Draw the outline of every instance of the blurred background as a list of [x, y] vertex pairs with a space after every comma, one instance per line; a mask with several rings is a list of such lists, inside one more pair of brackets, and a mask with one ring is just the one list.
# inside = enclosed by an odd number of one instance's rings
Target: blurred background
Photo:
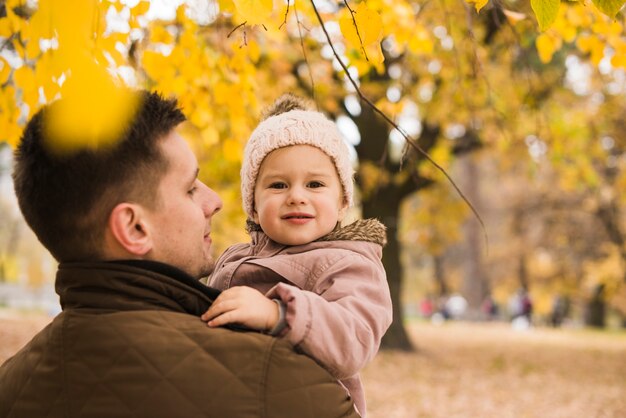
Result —
[[[394, 300], [394, 322], [383, 342], [383, 352], [366, 375], [374, 416], [612, 416], [624, 411], [626, 340], [626, 159], [626, 39], [621, 1], [580, 2], [495, 0], [242, 1], [238, 0], [139, 1], [135, 0], [0, 0], [0, 309], [9, 312], [39, 311], [47, 318], [60, 310], [53, 286], [56, 265], [22, 221], [11, 187], [11, 156], [25, 121], [42, 105], [62, 95], [83, 104], [67, 115], [67, 126], [84, 137], [63, 147], [106, 146], [106, 129], [121, 118], [116, 89], [126, 86], [149, 88], [178, 98], [189, 120], [181, 130], [199, 155], [201, 178], [221, 195], [226, 205], [214, 223], [215, 256], [232, 243], [247, 240], [239, 191], [239, 170], [244, 145], [263, 108], [285, 91], [310, 98], [320, 110], [336, 121], [353, 152], [359, 201], [350, 218], [376, 217], [388, 227], [388, 242], [383, 258]], [[410, 373], [402, 387], [412, 387], [425, 379], [443, 391], [415, 401], [416, 390], [393, 402], [381, 381], [382, 373]], [[545, 384], [565, 388], [552, 399], [522, 412], [514, 410], [499, 381], [520, 391], [531, 388], [537, 396]], [[486, 390], [469, 397], [486, 401], [468, 412], [461, 407], [468, 400], [458, 386], [462, 370], [494, 372], [464, 386]], [[563, 360], [589, 364], [584, 373], [585, 391], [567, 387], [572, 378]], [[0, 330], [35, 330], [47, 320], [17, 324], [14, 314]], [[522, 358], [537, 358], [536, 347], [556, 355], [534, 365], [518, 361]], [[437, 363], [437, 353], [449, 359], [471, 357], [475, 363]], [[482, 364], [478, 352], [490, 352]], [[563, 378], [547, 377], [544, 368]]]

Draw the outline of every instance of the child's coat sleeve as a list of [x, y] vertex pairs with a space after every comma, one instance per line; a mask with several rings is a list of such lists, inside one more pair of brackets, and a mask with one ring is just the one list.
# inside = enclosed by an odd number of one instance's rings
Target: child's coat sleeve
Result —
[[381, 339], [392, 321], [392, 304], [383, 264], [358, 254], [353, 256], [339, 258], [326, 269], [317, 280], [313, 291], [302, 290], [297, 287], [283, 283], [278, 284], [266, 294], [271, 298], [280, 298], [287, 306], [286, 319], [289, 327], [283, 337], [325, 366], [337, 379], [344, 379], [354, 375], [373, 358], [378, 351]]

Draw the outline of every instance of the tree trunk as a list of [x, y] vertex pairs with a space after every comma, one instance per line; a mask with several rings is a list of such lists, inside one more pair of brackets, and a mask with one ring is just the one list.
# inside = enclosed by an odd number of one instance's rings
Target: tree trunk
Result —
[[588, 303], [586, 307], [585, 321], [586, 325], [593, 327], [601, 328], [605, 328], [606, 304], [604, 298], [604, 285], [602, 284], [596, 287], [593, 295], [591, 299]]
[[434, 273], [434, 277], [438, 287], [438, 294], [439, 298], [446, 297], [449, 292], [448, 287], [446, 281], [444, 269], [444, 257], [441, 255], [433, 255]]
[[[483, 236], [480, 224], [472, 214], [463, 226], [465, 253], [463, 265], [463, 272], [462, 293], [468, 303], [468, 310], [465, 316], [470, 319], [478, 319], [481, 315], [481, 306], [483, 301], [487, 294], [486, 281], [486, 276], [482, 254], [483, 250]], [[481, 200], [479, 185], [479, 172], [474, 155], [470, 154], [459, 157], [459, 163], [461, 173], [461, 177], [464, 181], [462, 186], [465, 194], [468, 199], [477, 209], [480, 214]]]
[[[397, 234], [400, 204], [407, 196], [431, 184], [431, 180], [421, 177], [417, 171], [418, 161], [424, 157], [414, 152], [407, 152], [403, 161], [395, 161], [387, 150], [390, 127], [388, 123], [367, 106], [363, 106], [360, 115], [352, 117], [361, 134], [361, 142], [355, 147], [361, 165], [368, 163], [379, 168], [384, 175], [378, 177], [376, 186], [365, 191], [362, 201], [362, 213], [364, 218], [377, 218], [387, 226], [387, 244], [383, 251], [383, 261], [386, 271], [393, 304], [393, 322], [380, 344], [383, 349], [396, 349], [409, 351], [413, 348], [403, 324], [403, 313], [401, 301], [403, 270], [400, 259], [400, 247]], [[439, 138], [439, 127], [424, 123], [418, 142], [423, 150], [429, 151]], [[410, 176], [402, 181], [389, 181], [401, 171], [409, 172]], [[362, 188], [364, 178], [357, 174], [356, 178]]]
[[392, 189], [386, 188], [378, 191], [376, 198], [362, 202], [363, 218], [377, 218], [387, 226], [387, 244], [383, 250], [383, 262], [386, 272], [393, 304], [393, 323], [383, 338], [381, 346], [384, 349], [397, 349], [407, 351], [414, 350], [403, 324], [403, 314], [401, 301], [402, 287], [402, 268], [400, 258], [400, 247], [397, 235], [397, 230], [400, 202]]

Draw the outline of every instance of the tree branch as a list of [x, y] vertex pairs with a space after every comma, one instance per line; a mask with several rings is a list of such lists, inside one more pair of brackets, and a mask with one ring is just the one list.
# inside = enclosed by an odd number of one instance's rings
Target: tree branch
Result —
[[481, 226], [486, 243], [488, 243], [488, 239], [485, 225], [481, 217], [475, 208], [446, 171], [424, 150], [412, 139], [406, 133], [403, 129], [392, 120], [364, 95], [358, 85], [350, 74], [346, 65], [338, 54], [330, 37], [325, 27], [324, 22], [313, 0], [311, 0], [311, 4], [319, 23], [328, 43], [332, 50], [333, 54], [344, 71], [346, 76], [358, 95], [360, 99], [364, 102], [400, 133], [408, 144], [415, 150], [424, 156], [436, 169], [442, 173], [462, 199], [469, 207], [477, 219]]

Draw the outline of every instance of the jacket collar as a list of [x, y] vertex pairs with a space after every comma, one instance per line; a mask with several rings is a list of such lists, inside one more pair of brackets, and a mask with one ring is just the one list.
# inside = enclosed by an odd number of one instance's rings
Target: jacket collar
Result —
[[351, 224], [335, 229], [328, 234], [318, 239], [317, 241], [360, 241], [371, 242], [383, 246], [386, 244], [386, 226], [376, 219], [371, 218], [369, 219], [357, 220]]
[[144, 310], [167, 310], [199, 315], [205, 312], [220, 292], [215, 289], [204, 286], [197, 280], [172, 266], [152, 261], [140, 260], [122, 260], [110, 262], [83, 262], [61, 263], [58, 269], [55, 286], [60, 299], [63, 310], [74, 309], [93, 309], [105, 311]]

